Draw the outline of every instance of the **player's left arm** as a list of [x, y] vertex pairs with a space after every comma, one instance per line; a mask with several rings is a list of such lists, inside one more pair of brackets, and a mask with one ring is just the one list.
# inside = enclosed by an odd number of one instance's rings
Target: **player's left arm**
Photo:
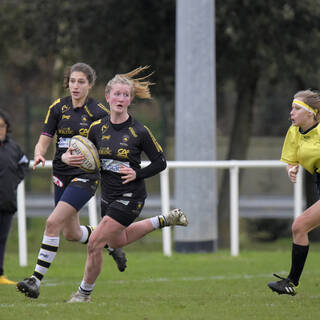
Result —
[[144, 126], [145, 129], [142, 140], [142, 148], [146, 155], [151, 162], [147, 167], [136, 170], [136, 179], [143, 179], [151, 177], [159, 173], [165, 169], [167, 165], [165, 156], [163, 152], [162, 148], [148, 127]]

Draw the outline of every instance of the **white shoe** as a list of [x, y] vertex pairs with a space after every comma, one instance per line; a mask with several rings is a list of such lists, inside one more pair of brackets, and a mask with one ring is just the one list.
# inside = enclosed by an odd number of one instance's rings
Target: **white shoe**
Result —
[[166, 221], [166, 226], [171, 226], [175, 225], [186, 226], [188, 225], [188, 222], [187, 218], [181, 209], [176, 208], [163, 215]]
[[91, 298], [90, 295], [86, 295], [81, 293], [82, 292], [77, 291], [77, 292], [73, 294], [68, 302], [69, 303], [77, 303], [86, 302], [90, 302]]

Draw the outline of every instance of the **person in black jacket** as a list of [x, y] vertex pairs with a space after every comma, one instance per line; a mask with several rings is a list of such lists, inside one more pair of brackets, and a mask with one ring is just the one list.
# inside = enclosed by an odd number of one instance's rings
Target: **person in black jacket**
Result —
[[8, 136], [10, 129], [10, 124], [8, 116], [4, 111], [0, 109], [0, 284], [16, 285], [16, 282], [9, 280], [4, 274], [4, 260], [6, 245], [14, 213], [17, 211], [17, 188], [19, 184], [23, 179], [28, 168], [29, 162], [26, 156], [22, 151], [19, 145]]

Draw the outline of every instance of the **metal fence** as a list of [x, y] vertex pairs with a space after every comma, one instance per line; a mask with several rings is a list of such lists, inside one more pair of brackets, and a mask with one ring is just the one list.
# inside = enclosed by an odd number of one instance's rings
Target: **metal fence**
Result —
[[[286, 165], [280, 161], [274, 160], [230, 160], [228, 161], [168, 161], [166, 169], [160, 173], [161, 212], [166, 212], [170, 210], [170, 194], [169, 171], [173, 169], [184, 168], [194, 169], [195, 168], [228, 169], [230, 174], [230, 251], [232, 256], [239, 256], [239, 169], [244, 168], [272, 168], [283, 167]], [[18, 207], [17, 213], [18, 223], [19, 247], [19, 260], [20, 266], [27, 266], [27, 245], [26, 222], [26, 206], [24, 181], [22, 181], [18, 187], [17, 193]], [[299, 170], [296, 183], [294, 186], [294, 219], [303, 212], [303, 195], [302, 170]], [[171, 237], [170, 227], [162, 228], [162, 234], [163, 252], [165, 256], [172, 256]], [[96, 226], [98, 222], [97, 215], [97, 201], [95, 195], [88, 203], [89, 224]], [[52, 168], [52, 161], [46, 161], [45, 166], [40, 168]], [[142, 162], [142, 166], [148, 165], [148, 162]], [[30, 161], [30, 168], [33, 164], [33, 161]]]

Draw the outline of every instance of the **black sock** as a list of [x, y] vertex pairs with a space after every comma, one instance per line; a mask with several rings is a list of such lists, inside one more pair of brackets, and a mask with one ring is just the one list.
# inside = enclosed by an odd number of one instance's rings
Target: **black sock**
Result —
[[292, 245], [292, 263], [290, 272], [288, 276], [288, 277], [296, 286], [299, 284], [299, 280], [302, 273], [307, 256], [308, 255], [309, 245], [306, 246], [298, 245], [294, 243]]

